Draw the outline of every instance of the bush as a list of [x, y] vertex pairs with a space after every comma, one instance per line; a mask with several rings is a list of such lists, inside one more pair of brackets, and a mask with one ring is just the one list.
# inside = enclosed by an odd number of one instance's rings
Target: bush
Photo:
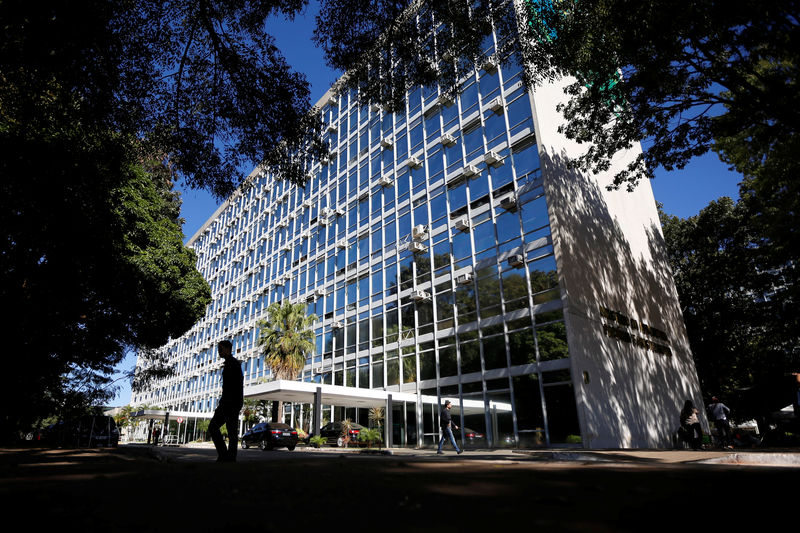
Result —
[[319, 435], [314, 435], [316, 436], [311, 437], [309, 441], [309, 442], [313, 447], [320, 448], [324, 443], [325, 445], [326, 440], [325, 438]]

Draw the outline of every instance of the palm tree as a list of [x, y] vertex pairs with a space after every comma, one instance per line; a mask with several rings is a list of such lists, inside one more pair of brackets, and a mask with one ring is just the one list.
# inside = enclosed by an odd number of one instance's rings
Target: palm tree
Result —
[[[265, 362], [276, 379], [282, 379], [295, 380], [304, 366], [306, 358], [314, 349], [314, 335], [312, 326], [317, 319], [316, 315], [312, 314], [308, 315], [304, 304], [295, 304], [274, 302], [267, 309], [267, 319], [259, 320], [257, 324], [260, 331], [257, 344], [265, 356]], [[283, 413], [283, 402], [279, 401], [277, 413], [273, 412], [273, 419]]]

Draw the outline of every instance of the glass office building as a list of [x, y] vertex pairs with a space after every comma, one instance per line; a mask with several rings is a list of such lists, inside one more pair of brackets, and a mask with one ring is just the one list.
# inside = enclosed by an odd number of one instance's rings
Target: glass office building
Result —
[[[387, 113], [378, 106], [359, 106], [355, 93], [326, 94], [318, 104], [333, 157], [313, 164], [304, 188], [274, 179], [268, 169], [257, 168], [250, 177], [251, 187], [240, 190], [225, 202], [188, 243], [198, 254], [198, 267], [212, 287], [213, 300], [205, 315], [188, 333], [162, 347], [178, 374], [134, 396], [133, 401], [186, 412], [211, 413], [219, 400], [221, 371], [215, 343], [229, 338], [244, 368], [246, 388], [271, 377], [256, 346], [257, 322], [271, 302], [304, 302], [317, 317], [315, 353], [308, 360], [299, 380], [350, 387], [414, 393], [437, 399], [421, 408], [405, 403], [393, 406], [397, 445], [432, 446], [438, 439], [438, 403], [448, 398], [469, 408], [458, 411], [457, 425], [470, 429], [462, 437], [467, 446], [550, 446], [576, 442], [585, 445], [653, 445], [663, 441], [663, 435], [639, 439], [636, 432], [649, 431], [646, 419], [638, 429], [597, 428], [607, 423], [586, 410], [607, 387], [596, 369], [587, 370], [580, 362], [619, 343], [622, 352], [637, 348], [617, 338], [609, 323], [630, 307], [593, 295], [597, 302], [572, 301], [566, 286], [577, 268], [584, 278], [592, 261], [575, 258], [568, 245], [582, 234], [554, 212], [552, 200], [566, 211], [581, 203], [578, 194], [565, 198], [564, 171], [553, 156], [563, 152], [561, 139], [545, 146], [540, 141], [556, 137], [556, 118], [546, 124], [545, 108], [555, 113], [555, 95], [525, 89], [518, 66], [488, 63], [464, 80], [460, 96], [451, 101], [435, 87], [418, 87], [408, 92], [405, 113]], [[368, 424], [366, 409], [327, 406], [328, 417]], [[589, 326], [570, 319], [568, 310], [591, 318]], [[287, 405], [287, 415], [307, 412], [308, 406]], [[578, 226], [604, 223], [576, 214]], [[617, 191], [618, 202], [641, 202], [636, 198]], [[665, 357], [645, 348], [646, 356], [656, 362]], [[656, 211], [648, 184], [644, 197]], [[593, 196], [611, 195], [599, 184]], [[596, 343], [586, 339], [586, 330], [597, 336]]]

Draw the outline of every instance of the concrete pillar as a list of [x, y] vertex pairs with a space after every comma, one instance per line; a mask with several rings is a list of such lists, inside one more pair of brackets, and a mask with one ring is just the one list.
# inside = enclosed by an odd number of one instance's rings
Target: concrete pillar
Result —
[[392, 410], [392, 395], [388, 394], [386, 403], [385, 426], [385, 439], [387, 448], [391, 448], [393, 445], [393, 433]]
[[313, 435], [320, 435], [321, 427], [322, 416], [322, 412], [321, 395], [322, 397], [321, 387], [317, 387], [314, 396], [313, 422], [313, 426], [310, 428]]

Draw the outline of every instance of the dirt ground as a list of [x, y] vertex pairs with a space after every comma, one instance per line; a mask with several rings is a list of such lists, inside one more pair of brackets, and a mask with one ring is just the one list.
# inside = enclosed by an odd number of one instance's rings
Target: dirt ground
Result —
[[115, 449], [0, 449], [0, 500], [8, 521], [13, 515], [23, 516], [23, 527], [35, 530], [69, 526], [82, 531], [217, 531], [247, 528], [256, 531], [334, 530], [463, 532], [476, 530], [569, 531], [658, 531], [705, 528], [741, 530], [753, 526], [768, 530], [790, 518], [797, 495], [797, 468], [719, 465], [598, 462], [538, 460], [522, 457], [517, 460], [489, 460], [450, 455], [443, 457], [374, 456], [291, 452], [247, 452], [238, 464], [220, 464], [213, 462], [213, 450], [176, 452], [171, 460], [157, 460], [145, 449], [122, 447]]

